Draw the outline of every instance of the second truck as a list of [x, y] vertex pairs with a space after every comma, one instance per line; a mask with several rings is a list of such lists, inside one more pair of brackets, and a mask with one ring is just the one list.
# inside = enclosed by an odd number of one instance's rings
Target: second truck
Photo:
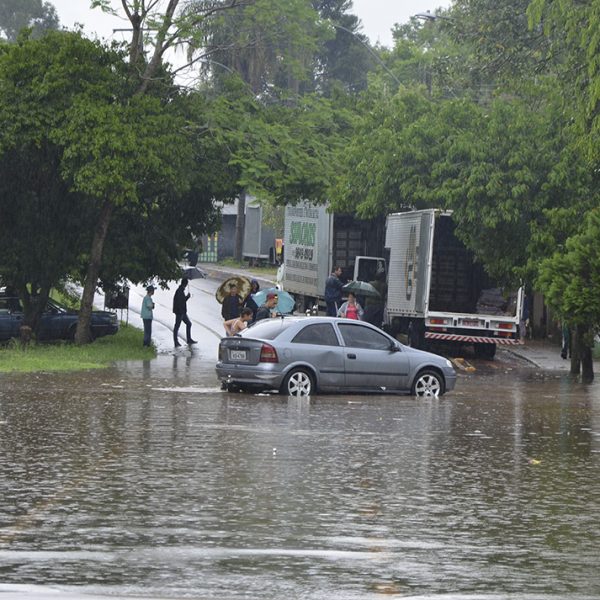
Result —
[[435, 342], [451, 345], [473, 345], [476, 355], [492, 359], [498, 346], [520, 344], [520, 317], [522, 313], [523, 289], [507, 293], [494, 282], [457, 237], [451, 213], [433, 209], [389, 214], [385, 220], [361, 221], [347, 215], [336, 215], [327, 211], [327, 206], [316, 206], [305, 203], [285, 208], [284, 265], [281, 281], [282, 287], [296, 296], [298, 310], [304, 311], [319, 305], [323, 298], [326, 279], [335, 265], [343, 268], [343, 278], [369, 281], [374, 279], [377, 271], [386, 270], [388, 290], [382, 327], [394, 334], [405, 333], [410, 344], [419, 348]]

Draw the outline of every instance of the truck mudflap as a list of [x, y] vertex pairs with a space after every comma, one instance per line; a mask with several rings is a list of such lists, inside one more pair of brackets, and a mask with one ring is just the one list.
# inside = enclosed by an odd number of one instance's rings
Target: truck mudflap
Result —
[[468, 343], [497, 344], [495, 345], [522, 345], [525, 343], [522, 340], [516, 339], [497, 337], [493, 337], [477, 336], [457, 334], [442, 333], [438, 333], [426, 331], [424, 335], [425, 339], [451, 341], [455, 342]]

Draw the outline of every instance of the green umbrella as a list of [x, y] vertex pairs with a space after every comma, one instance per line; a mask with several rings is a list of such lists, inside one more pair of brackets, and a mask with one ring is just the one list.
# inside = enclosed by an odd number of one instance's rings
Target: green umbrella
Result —
[[380, 293], [376, 290], [374, 286], [367, 282], [361, 281], [353, 281], [341, 287], [346, 293], [351, 292], [356, 295], [376, 297], [379, 298], [381, 297]]

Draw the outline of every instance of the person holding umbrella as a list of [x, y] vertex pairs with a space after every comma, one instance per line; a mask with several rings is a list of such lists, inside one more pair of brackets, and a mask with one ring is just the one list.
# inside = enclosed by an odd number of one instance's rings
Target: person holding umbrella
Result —
[[189, 345], [198, 343], [191, 338], [191, 322], [187, 314], [187, 302], [192, 295], [188, 292], [186, 295], [185, 290], [188, 284], [188, 278], [182, 278], [180, 284], [175, 293], [173, 301], [173, 312], [176, 317], [173, 333], [174, 339], [174, 346], [177, 347], [181, 345], [178, 340], [178, 333], [181, 322], [186, 323], [186, 336], [187, 342]]
[[234, 283], [229, 284], [229, 293], [223, 300], [221, 314], [225, 321], [240, 317], [240, 311], [243, 303], [242, 299], [238, 294], [238, 286]]
[[255, 322], [258, 322], [259, 320], [271, 318], [277, 316], [275, 312], [275, 308], [278, 302], [278, 298], [277, 294], [273, 292], [269, 292], [266, 298], [266, 302], [258, 308], [255, 318]]

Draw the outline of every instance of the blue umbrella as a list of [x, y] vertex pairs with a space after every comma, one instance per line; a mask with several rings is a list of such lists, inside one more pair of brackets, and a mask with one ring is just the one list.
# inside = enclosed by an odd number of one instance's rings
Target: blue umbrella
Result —
[[275, 307], [276, 311], [282, 314], [292, 313], [295, 307], [295, 298], [290, 294], [276, 288], [268, 288], [260, 291], [251, 296], [259, 307], [266, 302], [267, 295], [270, 293], [275, 293], [278, 297], [278, 301]]

